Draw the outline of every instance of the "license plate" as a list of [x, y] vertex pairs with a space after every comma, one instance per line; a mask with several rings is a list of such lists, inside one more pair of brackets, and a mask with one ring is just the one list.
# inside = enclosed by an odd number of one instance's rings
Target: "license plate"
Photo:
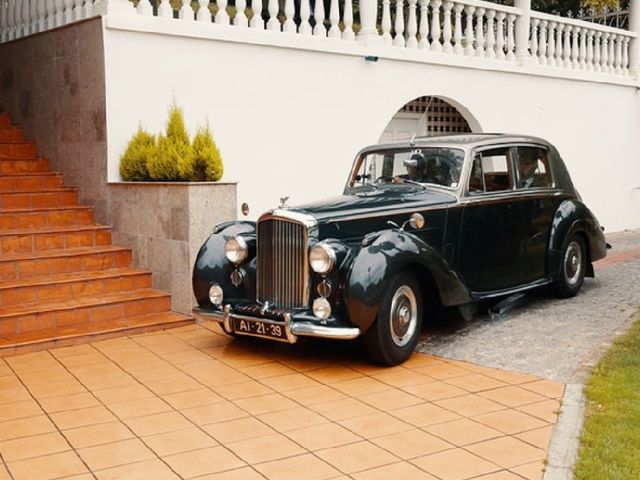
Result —
[[284, 325], [277, 324], [260, 320], [233, 318], [234, 329], [237, 333], [247, 335], [258, 336], [277, 339], [286, 341], [287, 339]]

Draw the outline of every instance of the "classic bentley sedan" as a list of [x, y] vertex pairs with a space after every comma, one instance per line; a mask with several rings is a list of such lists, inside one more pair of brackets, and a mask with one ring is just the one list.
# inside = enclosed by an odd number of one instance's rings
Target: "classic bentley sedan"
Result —
[[283, 206], [263, 214], [257, 221], [237, 221], [217, 225], [199, 253], [193, 270], [193, 289], [199, 306], [193, 313], [219, 321], [227, 334], [256, 336], [293, 343], [301, 336], [347, 339], [362, 337], [372, 359], [391, 366], [409, 358], [418, 341], [424, 316], [433, 304], [462, 308], [479, 300], [503, 296], [548, 284], [558, 297], [572, 297], [580, 290], [585, 276], [594, 276], [593, 262], [607, 255], [602, 227], [580, 198], [556, 149], [545, 140], [524, 136], [497, 134], [467, 134], [424, 138], [367, 147], [357, 155], [342, 196], [291, 208]]

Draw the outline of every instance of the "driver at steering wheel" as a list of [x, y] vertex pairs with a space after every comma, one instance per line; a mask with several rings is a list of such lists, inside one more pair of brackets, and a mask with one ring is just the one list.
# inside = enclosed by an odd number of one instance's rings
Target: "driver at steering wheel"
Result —
[[425, 171], [426, 163], [425, 159], [423, 155], [419, 153], [415, 153], [408, 159], [404, 160], [404, 165], [407, 170], [407, 175], [401, 175], [400, 178], [404, 178], [416, 182], [422, 182], [424, 177]]

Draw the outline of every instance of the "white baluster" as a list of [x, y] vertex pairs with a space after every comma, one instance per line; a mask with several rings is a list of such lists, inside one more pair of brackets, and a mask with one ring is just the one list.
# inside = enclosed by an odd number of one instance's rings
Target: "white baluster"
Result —
[[557, 25], [556, 32], [555, 57], [554, 65], [558, 67], [562, 67], [563, 63], [563, 37], [564, 25], [560, 23]]
[[[311, 35], [312, 31], [310, 21], [310, 5], [309, 0], [301, 0], [300, 5], [300, 10], [301, 22], [299, 28], [299, 33], [305, 35]], [[252, 25], [253, 28], [253, 22]]]
[[227, 0], [217, 0], [218, 10], [215, 16], [215, 22], [224, 25], [230, 25], [230, 18], [226, 9], [228, 4]]
[[168, 18], [173, 18], [173, 9], [169, 1], [170, 0], [161, 0], [161, 1], [158, 7], [158, 15], [159, 17]]
[[453, 4], [451, 1], [445, 1], [443, 5], [443, 32], [442, 36], [443, 40], [443, 49], [445, 53], [453, 53], [453, 47], [451, 42], [452, 38], [452, 20], [451, 15]]
[[513, 14], [507, 14], [507, 48], [506, 59], [509, 61], [513, 61], [516, 59], [515, 50], [515, 28], [516, 16]]
[[594, 71], [599, 72], [601, 71], [601, 42], [602, 32], [598, 31], [596, 33], [595, 31], [594, 44], [593, 67]]
[[82, 18], [89, 18], [94, 15], [93, 14], [93, 0], [85, 0], [83, 5], [82, 12], [81, 11]]
[[345, 40], [354, 40], [355, 36], [353, 29], [353, 11], [352, 0], [345, 0], [344, 4], [343, 17], [343, 21], [344, 29], [342, 33], [342, 38]]
[[474, 47], [474, 40], [473, 19], [474, 15], [475, 7], [469, 5], [464, 7], [464, 10], [466, 14], [465, 39], [466, 44], [465, 47], [465, 55], [470, 56], [474, 55], [475, 52]]
[[283, 26], [283, 31], [295, 33], [296, 31], [296, 25], [294, 21], [295, 9], [294, 0], [285, 0], [284, 10], [285, 20]]
[[545, 65], [547, 64], [547, 32], [548, 20], [542, 20], [540, 24], [539, 35], [538, 53], [540, 61], [540, 64]]
[[406, 46], [409, 48], [417, 48], [418, 42], [416, 37], [417, 33], [417, 21], [416, 8], [417, 0], [408, 0], [408, 8], [407, 33], [407, 37]]
[[586, 69], [592, 72], [593, 68], [593, 58], [594, 54], [593, 47], [593, 41], [594, 31], [588, 29], [587, 33], [586, 56]]
[[586, 33], [587, 32], [586, 28], [580, 28], [579, 47], [579, 68], [583, 70], [586, 69], [587, 42], [587, 38]]
[[18, 38], [22, 37], [22, 23], [21, 12], [22, 0], [16, 0], [14, 7], [14, 38]]
[[550, 22], [548, 27], [547, 48], [547, 54], [546, 56], [547, 60], [547, 64], [551, 66], [556, 66], [555, 58], [556, 38], [556, 30], [557, 22]]
[[393, 41], [393, 46], [398, 46], [405, 47], [404, 28], [404, 0], [396, 0], [395, 23], [394, 27], [395, 35]]
[[390, 3], [390, 0], [382, 0], [382, 17], [381, 21], [382, 37], [383, 42], [388, 45], [392, 45], [391, 28]]
[[[281, 27], [280, 22], [278, 17], [279, 9], [279, 4], [278, 0], [268, 0], [268, 7], [269, 19], [267, 23], [267, 29], [273, 31], [280, 31]], [[322, 3], [322, 1], [319, 2]]]
[[323, 0], [315, 0], [314, 16], [315, 24], [313, 31], [313, 36], [318, 36], [325, 37], [327, 32], [324, 24], [324, 20], [325, 14]]
[[22, 0], [22, 9], [21, 13], [22, 25], [22, 35], [25, 36], [29, 35], [31, 32], [30, 28], [31, 26], [31, 3], [36, 1], [34, 0]]
[[[247, 0], [236, 0], [236, 13], [233, 19], [233, 26], [236, 27], [249, 28], [249, 20], [247, 17]], [[291, 1], [293, 4], [293, 0], [287, 0], [287, 2]], [[295, 23], [294, 25], [294, 32], [295, 30]]]
[[485, 8], [476, 8], [476, 29], [475, 27], [476, 48], [475, 54], [479, 57], [485, 55], [485, 50], [484, 27], [484, 18]]
[[64, 0], [54, 0], [55, 8], [55, 24], [56, 26], [60, 26], [64, 24]]
[[622, 66], [623, 62], [622, 54], [623, 38], [625, 38], [620, 35], [616, 35], [615, 56], [615, 73], [619, 75], [623, 70]]
[[179, 18], [184, 20], [193, 21], [195, 17], [194, 16], [194, 12], [191, 6], [191, 0], [182, 0], [182, 4], [180, 9], [179, 10]]
[[621, 66], [624, 73], [627, 74], [629, 73], [629, 46], [630, 38], [628, 37], [624, 37], [623, 41], [622, 54], [622, 64]]
[[601, 71], [605, 73], [609, 73], [609, 47], [608, 45], [610, 34], [605, 32], [603, 34], [601, 46], [601, 64], [602, 68]]
[[506, 12], [497, 12], [496, 19], [496, 57], [501, 60], [505, 58], [505, 54], [504, 50], [505, 48], [505, 40], [504, 23], [506, 16]]
[[495, 46], [496, 42], [495, 37], [495, 22], [496, 10], [488, 10], [486, 15], [487, 19], [486, 36], [486, 51], [485, 56], [488, 58], [496, 58]]
[[[38, 32], [38, 0], [30, 0], [29, 7], [29, 30], [31, 34]], [[78, 1], [80, 0], [75, 0]]]
[[572, 47], [571, 43], [572, 31], [573, 27], [569, 25], [565, 25], [564, 29], [563, 64], [565, 68], [571, 68], [571, 59]]
[[[50, 29], [55, 27], [55, 0], [46, 0], [47, 20], [47, 29]], [[9, 0], [10, 2], [14, 0]]]
[[15, 20], [15, 10], [16, 0], [8, 0], [7, 9], [7, 39], [10, 40], [14, 39], [16, 34], [15, 29], [16, 25]]
[[418, 45], [418, 49], [424, 50], [428, 50], [430, 47], [428, 36], [429, 35], [428, 20], [428, 8], [429, 0], [419, 0], [420, 14], [418, 33], [419, 38]]
[[463, 37], [462, 30], [462, 12], [464, 5], [457, 3], [454, 6], [454, 54], [460, 55], [464, 53], [464, 50], [462, 44]]
[[531, 20], [531, 25], [530, 48], [530, 52], [531, 58], [536, 62], [540, 62], [537, 54], [539, 45], [538, 42], [538, 27], [540, 20], [536, 18]]
[[0, 43], [5, 43], [8, 39], [8, 34], [7, 11], [7, 1], [3, 0], [0, 3]]
[[[208, 7], [209, 3], [209, 0], [198, 0], [198, 4], [199, 6], [196, 15], [196, 20], [199, 22], [206, 22], [210, 23], [212, 20], [212, 16], [211, 12]], [[150, 15], [150, 10], [146, 7], [144, 7], [144, 11], [142, 13], [139, 9], [137, 13], [144, 15]], [[150, 8], [150, 3], [146, 0], [140, 0], [138, 5], [138, 9], [140, 8], [140, 4], [147, 3]], [[240, 7], [238, 7], [238, 14], [240, 14]], [[237, 0], [236, 5], [240, 4]], [[244, 6], [241, 10], [244, 11]], [[239, 17], [236, 15], [236, 19]]]
[[571, 67], [575, 69], [579, 68], [580, 47], [579, 42], [580, 31], [580, 27], [576, 27], [574, 26], [572, 30], [572, 38], [571, 61]]
[[431, 50], [438, 52], [442, 51], [441, 36], [440, 7], [441, 9], [442, 1], [440, 0], [432, 0], [431, 5], [432, 9], [431, 13], [432, 15], [430, 32], [431, 30]]
[[[74, 20], [80, 20], [84, 18], [84, 0], [74, 0], [73, 16]], [[87, 0], [87, 2], [91, 0]]]
[[331, 38], [340, 38], [340, 31], [339, 26], [340, 16], [339, 9], [338, 0], [331, 0], [329, 16], [330, 27], [327, 35]]
[[608, 64], [608, 69], [609, 73], [615, 73], [615, 43], [616, 37], [615, 33], [610, 35], [609, 44], [609, 48], [608, 55], [609, 59]]

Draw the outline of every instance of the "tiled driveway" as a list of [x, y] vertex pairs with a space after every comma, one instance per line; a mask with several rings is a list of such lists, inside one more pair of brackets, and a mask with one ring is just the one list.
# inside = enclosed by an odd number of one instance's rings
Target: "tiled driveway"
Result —
[[231, 341], [212, 325], [197, 325], [161, 332], [122, 338], [0, 359], [0, 479], [33, 480], [48, 478], [148, 479], [183, 478], [222, 479], [445, 479], [539, 479], [564, 385], [528, 376], [417, 354], [402, 366], [389, 369], [372, 366], [350, 348], [327, 351], [330, 344], [301, 348], [256, 341]]

